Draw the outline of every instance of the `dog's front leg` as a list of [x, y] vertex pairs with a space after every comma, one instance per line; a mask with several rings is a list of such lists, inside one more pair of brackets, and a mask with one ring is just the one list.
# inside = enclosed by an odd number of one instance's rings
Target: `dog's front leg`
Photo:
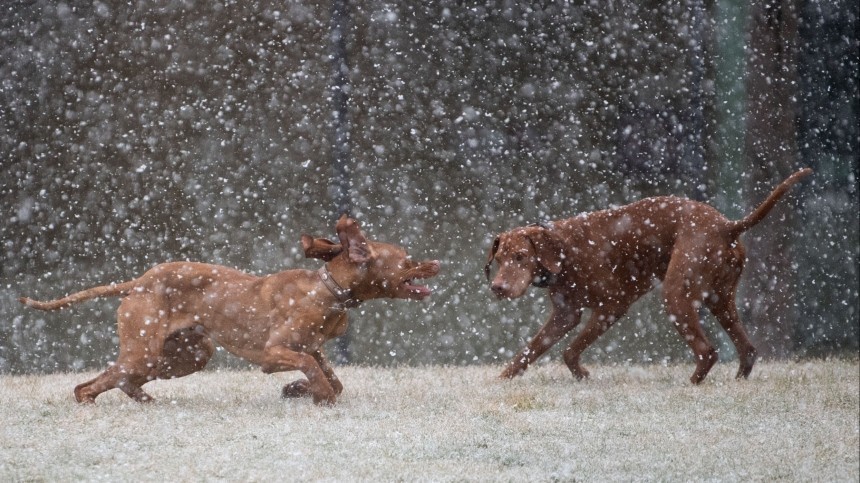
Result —
[[627, 311], [627, 307], [616, 307], [604, 306], [597, 309], [593, 309], [591, 316], [586, 325], [569, 346], [563, 351], [563, 357], [566, 364], [574, 377], [581, 380], [589, 378], [589, 371], [582, 367], [580, 363], [580, 356], [584, 350], [588, 347]]
[[307, 386], [300, 389], [304, 393], [310, 393], [315, 403], [322, 405], [331, 405], [335, 403], [337, 394], [328, 379], [325, 372], [320, 366], [315, 357], [308, 354], [294, 351], [282, 346], [267, 347], [261, 367], [264, 373], [271, 373], [295, 370], [301, 371], [307, 378]]
[[499, 377], [503, 378], [512, 378], [522, 374], [532, 362], [536, 360], [561, 338], [580, 323], [582, 309], [571, 309], [564, 304], [554, 304], [553, 311], [548, 320], [544, 325], [535, 335], [523, 350], [516, 354], [513, 359], [509, 362]]
[[[320, 351], [315, 351], [312, 355], [319, 365], [325, 376], [329, 382], [336, 395], [342, 394], [343, 387], [323, 353]], [[309, 381], [305, 379], [299, 379], [284, 386], [282, 392], [282, 397], [287, 398], [294, 398], [306, 396], [309, 392]]]
[[343, 386], [335, 374], [325, 355], [320, 351], [315, 351], [312, 355], [319, 365], [327, 379], [331, 385], [336, 395], [341, 395], [343, 388]]

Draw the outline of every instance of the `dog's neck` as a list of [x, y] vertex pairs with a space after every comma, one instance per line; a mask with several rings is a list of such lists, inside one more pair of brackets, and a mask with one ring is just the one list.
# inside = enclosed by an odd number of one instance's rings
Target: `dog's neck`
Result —
[[322, 282], [335, 298], [337, 300], [337, 304], [336, 308], [344, 310], [356, 307], [363, 301], [354, 298], [352, 290], [343, 288], [334, 278], [328, 269], [328, 264], [324, 264], [318, 271], [318, 274]]

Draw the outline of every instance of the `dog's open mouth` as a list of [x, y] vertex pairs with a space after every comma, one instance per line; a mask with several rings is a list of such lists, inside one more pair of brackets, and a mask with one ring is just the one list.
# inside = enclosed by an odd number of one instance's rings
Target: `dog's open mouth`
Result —
[[407, 295], [407, 298], [419, 300], [422, 300], [428, 297], [432, 294], [432, 290], [428, 286], [418, 285], [414, 284], [412, 279], [407, 279], [401, 284], [401, 288], [403, 292]]
[[405, 279], [400, 285], [400, 291], [404, 298], [419, 300], [423, 300], [431, 295], [432, 291], [429, 287], [415, 283], [415, 279], [424, 279], [433, 277], [439, 272], [439, 261], [424, 262], [418, 267], [409, 270]]

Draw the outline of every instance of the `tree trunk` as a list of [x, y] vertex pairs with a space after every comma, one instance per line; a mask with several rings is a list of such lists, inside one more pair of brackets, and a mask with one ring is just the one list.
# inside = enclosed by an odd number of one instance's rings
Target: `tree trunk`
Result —
[[[332, 113], [333, 141], [332, 145], [334, 173], [334, 178], [330, 187], [330, 193], [334, 201], [335, 211], [332, 221], [344, 214], [351, 214], [352, 208], [350, 193], [352, 171], [349, 106], [349, 72], [347, 56], [347, 37], [349, 29], [349, 12], [347, 0], [332, 0], [331, 8], [330, 29], [332, 68]], [[345, 364], [351, 361], [350, 345], [353, 331], [347, 327], [347, 332], [336, 341], [336, 349], [335, 362]]]
[[[796, 104], [797, 8], [793, 0], [756, 0], [750, 7], [751, 18], [746, 80], [747, 114], [744, 153], [748, 182], [749, 212], [764, 199], [772, 188], [790, 174], [798, 165], [796, 133]], [[756, 346], [763, 357], [782, 359], [792, 353], [797, 316], [794, 293], [796, 288], [791, 255], [792, 234], [798, 223], [788, 201], [783, 199], [765, 220], [744, 236], [748, 259], [745, 281], [745, 296], [742, 300]]]
[[713, 60], [714, 41], [713, 34], [713, 20], [714, 4], [713, 0], [695, 0], [690, 3], [691, 44], [689, 56], [690, 88], [689, 104], [687, 120], [689, 133], [684, 143], [683, 176], [685, 180], [689, 197], [698, 201], [708, 201], [712, 193], [708, 183], [712, 177], [708, 170], [713, 167], [716, 155], [713, 141], [715, 134], [715, 115], [714, 104], [715, 98]]

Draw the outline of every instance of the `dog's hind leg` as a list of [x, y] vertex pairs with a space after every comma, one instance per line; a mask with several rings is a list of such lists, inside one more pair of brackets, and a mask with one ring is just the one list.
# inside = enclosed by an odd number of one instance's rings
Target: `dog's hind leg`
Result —
[[104, 392], [114, 388], [118, 388], [134, 399], [139, 402], [149, 402], [154, 399], [141, 389], [141, 386], [150, 380], [146, 375], [134, 374], [130, 374], [121, 369], [119, 364], [115, 364], [93, 379], [77, 386], [74, 390], [76, 400], [80, 403], [94, 403], [97, 396]]
[[751, 372], [757, 357], [757, 352], [741, 323], [736, 304], [736, 290], [744, 266], [745, 256], [745, 251], [740, 242], [735, 241], [722, 251], [724, 257], [718, 265], [721, 269], [714, 278], [715, 290], [704, 299], [705, 304], [727, 333], [736, 349], [740, 363], [737, 378], [747, 378]]
[[79, 385], [75, 387], [74, 392], [75, 398], [77, 402], [91, 404], [95, 402], [95, 398], [100, 394], [108, 390], [115, 388], [119, 379], [118, 375], [112, 366], [95, 378]]
[[735, 302], [735, 294], [733, 289], [730, 294], [719, 293], [711, 298], [705, 300], [709, 309], [714, 315], [727, 333], [736, 349], [739, 360], [739, 368], [736, 378], [748, 378], [757, 359], [757, 352], [750, 340], [740, 320]]
[[698, 312], [691, 300], [681, 300], [667, 301], [666, 307], [670, 317], [677, 331], [693, 351], [696, 362], [696, 368], [690, 379], [693, 384], [699, 384], [706, 376], [718, 359], [718, 353], [707, 338], [701, 325]]
[[202, 331], [202, 327], [196, 326], [172, 332], [166, 339], [159, 359], [157, 377], [161, 379], [168, 379], [182, 377], [198, 371], [204, 368], [214, 353], [215, 347], [211, 339]]
[[685, 252], [676, 248], [663, 282], [663, 298], [667, 312], [677, 331], [693, 351], [696, 362], [696, 368], [690, 379], [693, 384], [699, 384], [706, 376], [718, 359], [718, 353], [706, 337], [699, 318], [699, 309], [703, 282], [701, 277], [702, 267], [694, 263], [695, 258], [686, 256]]
[[92, 400], [100, 393], [112, 387], [118, 388], [134, 400], [140, 402], [150, 402], [154, 399], [144, 391], [141, 386], [158, 377], [160, 361], [165, 341], [168, 337], [168, 323], [159, 307], [166, 306], [160, 298], [160, 290], [149, 290], [130, 295], [123, 300], [117, 311], [117, 332], [120, 342], [120, 350], [116, 363], [95, 380], [93, 385], [81, 390], [83, 397], [93, 393]]

